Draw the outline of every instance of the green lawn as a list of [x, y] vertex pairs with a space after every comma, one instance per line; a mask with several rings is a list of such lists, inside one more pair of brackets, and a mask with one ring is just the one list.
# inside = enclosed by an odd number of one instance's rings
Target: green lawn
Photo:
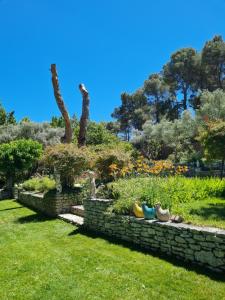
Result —
[[180, 299], [211, 300], [216, 299], [220, 300], [225, 299], [225, 277], [206, 273], [201, 269], [187, 268], [177, 262], [153, 256], [134, 248], [107, 240], [78, 230], [73, 226], [62, 221], [48, 219], [30, 210], [11, 200], [0, 201], [0, 300], [22, 299], [20, 300], [33, 299], [49, 300], [54, 299], [64, 300], [71, 299], [158, 299]]
[[209, 198], [205, 200], [198, 201], [194, 201], [189, 203], [182, 203], [178, 204], [176, 208], [174, 208], [173, 213], [182, 215], [187, 223], [189, 222], [193, 224], [206, 226], [210, 226], [217, 227], [225, 229], [225, 199], [223, 198], [219, 198], [213, 197], [215, 198]]

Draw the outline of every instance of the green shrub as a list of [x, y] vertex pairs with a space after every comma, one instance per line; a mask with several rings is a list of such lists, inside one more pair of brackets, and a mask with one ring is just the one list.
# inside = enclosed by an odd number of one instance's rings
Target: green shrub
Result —
[[122, 179], [107, 185], [107, 193], [116, 200], [113, 208], [116, 213], [124, 214], [128, 214], [132, 211], [133, 203], [138, 200], [141, 202], [146, 201], [149, 206], [152, 206], [159, 201], [163, 207], [173, 209], [180, 203], [184, 203], [203, 200], [210, 197], [216, 197], [225, 196], [225, 180], [221, 180], [216, 178], [209, 178], [205, 179], [195, 178], [187, 178], [178, 176], [165, 178], [157, 177], [140, 178]]
[[113, 180], [122, 176], [122, 172], [123, 168], [129, 167], [131, 163], [131, 153], [114, 145], [115, 146], [109, 148], [105, 148], [103, 151], [99, 151], [95, 166], [99, 175], [100, 179], [105, 182], [108, 182]]
[[79, 148], [73, 144], [59, 144], [54, 146], [46, 148], [44, 154], [42, 162], [44, 166], [48, 169], [53, 173], [56, 171], [60, 174], [61, 183], [63, 187], [73, 187], [74, 182], [76, 177], [82, 174], [81, 173], [89, 168], [92, 160], [91, 152], [85, 147]]
[[31, 170], [37, 163], [42, 153], [42, 145], [35, 141], [22, 139], [21, 140], [11, 141], [13, 142], [5, 143], [0, 145], [0, 174], [6, 178], [7, 182], [8, 189], [11, 190], [15, 181], [22, 178], [25, 174]]
[[26, 181], [22, 184], [22, 186], [25, 190], [32, 191], [46, 192], [50, 190], [54, 190], [56, 188], [56, 184], [54, 179], [50, 179], [49, 177], [40, 177], [38, 178], [33, 178]]

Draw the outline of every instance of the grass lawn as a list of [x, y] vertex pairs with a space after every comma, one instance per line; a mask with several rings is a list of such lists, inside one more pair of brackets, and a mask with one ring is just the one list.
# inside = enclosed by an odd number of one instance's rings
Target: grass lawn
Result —
[[4, 300], [19, 299], [23, 300], [30, 299], [57, 299], [61, 300], [74, 299], [164, 299], [195, 299], [220, 300], [225, 299], [225, 277], [206, 272], [201, 269], [189, 267], [168, 259], [157, 257], [140, 251], [126, 244], [121, 244], [77, 230], [75, 227], [60, 220], [52, 220], [44, 217], [30, 210], [11, 200], [0, 201], [0, 299]]
[[194, 201], [189, 203], [182, 203], [178, 204], [176, 208], [174, 208], [173, 213], [181, 214], [184, 218], [185, 222], [189, 222], [193, 224], [206, 226], [210, 226], [217, 227], [225, 229], [225, 199], [223, 198], [218, 198], [214, 197], [216, 198], [209, 198], [205, 200], [198, 201]]

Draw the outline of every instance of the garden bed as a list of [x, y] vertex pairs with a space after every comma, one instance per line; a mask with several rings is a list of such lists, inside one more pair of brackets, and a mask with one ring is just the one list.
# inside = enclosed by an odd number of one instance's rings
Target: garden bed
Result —
[[152, 206], [158, 202], [160, 202], [163, 208], [169, 208], [172, 214], [178, 214], [183, 216], [186, 222], [190, 222], [197, 225], [213, 226], [225, 229], [225, 180], [221, 180], [217, 178], [208, 178], [204, 179], [196, 178], [186, 178], [177, 176], [177, 177], [162, 178], [158, 177], [135, 178], [127, 179], [121, 179], [115, 182], [108, 184], [107, 196], [116, 200], [113, 205], [113, 211], [118, 214], [133, 215], [132, 210], [134, 201], [146, 201], [149, 206]]

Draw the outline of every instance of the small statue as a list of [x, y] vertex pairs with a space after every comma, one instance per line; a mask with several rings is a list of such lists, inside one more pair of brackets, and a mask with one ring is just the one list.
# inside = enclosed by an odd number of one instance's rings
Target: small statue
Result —
[[133, 206], [133, 212], [135, 216], [135, 217], [140, 218], [144, 218], [144, 214], [141, 206], [136, 202], [135, 202]]
[[61, 193], [62, 191], [62, 186], [61, 184], [60, 173], [58, 172], [57, 171], [54, 167], [54, 177], [56, 184], [56, 189], [58, 193]]
[[155, 206], [156, 211], [156, 215], [159, 221], [164, 222], [168, 222], [170, 219], [170, 213], [168, 209], [162, 209], [160, 203], [157, 203]]
[[90, 179], [91, 193], [91, 199], [95, 199], [96, 197], [96, 191], [95, 176], [95, 172], [91, 171], [88, 171], [87, 174], [88, 174]]

